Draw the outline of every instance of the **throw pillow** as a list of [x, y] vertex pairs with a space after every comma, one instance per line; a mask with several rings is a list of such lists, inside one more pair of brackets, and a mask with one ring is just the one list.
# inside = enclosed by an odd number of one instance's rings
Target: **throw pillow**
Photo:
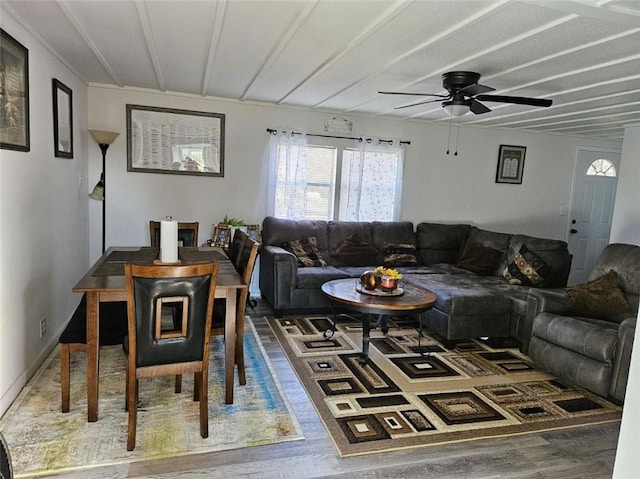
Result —
[[494, 274], [499, 265], [501, 257], [501, 252], [493, 248], [468, 240], [465, 245], [457, 262], [457, 266], [475, 273], [486, 276]]
[[377, 249], [372, 245], [361, 240], [357, 233], [353, 233], [340, 243], [332, 255], [342, 263], [348, 266], [366, 266], [376, 264], [376, 260], [378, 253]]
[[316, 236], [311, 236], [313, 237], [304, 238], [300, 240], [294, 240], [283, 244], [282, 247], [296, 256], [298, 260], [298, 265], [304, 267], [323, 266], [327, 266], [327, 262], [321, 256], [318, 248]]
[[631, 309], [622, 289], [619, 287], [617, 274], [613, 269], [604, 275], [594, 280], [583, 284], [565, 288], [571, 303], [571, 313], [577, 316], [581, 316], [617, 322], [627, 314], [631, 314]]
[[391, 243], [384, 243], [383, 250], [383, 265], [386, 267], [413, 266], [417, 266], [417, 253], [416, 246], [411, 244]]
[[547, 276], [551, 273], [550, 268], [532, 251], [531, 251], [523, 243], [516, 253], [513, 259], [503, 271], [503, 276], [510, 284], [519, 285], [534, 286], [542, 283]]

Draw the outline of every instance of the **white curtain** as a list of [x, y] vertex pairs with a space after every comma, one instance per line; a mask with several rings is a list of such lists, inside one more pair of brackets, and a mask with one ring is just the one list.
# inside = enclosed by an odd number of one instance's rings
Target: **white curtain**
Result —
[[269, 156], [269, 197], [268, 214], [274, 216], [295, 219], [303, 218], [306, 210], [307, 188], [307, 162], [308, 154], [306, 133], [293, 134], [291, 130], [282, 130], [276, 135], [272, 135], [270, 139]]
[[385, 140], [360, 138], [353, 149], [345, 150], [342, 167], [340, 210], [340, 219], [348, 221], [399, 221], [401, 204], [404, 149], [399, 140]]

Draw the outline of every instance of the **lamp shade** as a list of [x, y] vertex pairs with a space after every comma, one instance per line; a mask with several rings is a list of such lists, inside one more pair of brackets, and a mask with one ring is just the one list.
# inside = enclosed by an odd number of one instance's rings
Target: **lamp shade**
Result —
[[457, 118], [462, 116], [470, 111], [470, 100], [454, 100], [449, 101], [443, 101], [442, 105], [447, 114], [453, 117]]
[[90, 130], [89, 131], [95, 141], [99, 144], [104, 144], [111, 145], [120, 134], [117, 132], [106, 131], [98, 130]]
[[104, 183], [102, 179], [100, 179], [98, 183], [97, 183], [92, 191], [89, 195], [90, 198], [101, 201], [104, 201]]

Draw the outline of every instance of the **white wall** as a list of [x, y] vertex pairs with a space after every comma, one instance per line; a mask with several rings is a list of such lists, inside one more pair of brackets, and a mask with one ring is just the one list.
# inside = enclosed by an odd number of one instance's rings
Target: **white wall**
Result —
[[[29, 53], [30, 121], [31, 150], [27, 153], [0, 149], [0, 225], [0, 415], [5, 411], [48, 352], [56, 343], [57, 337], [79, 300], [70, 290], [88, 267], [87, 188], [84, 180], [86, 176], [87, 114], [87, 89], [85, 83], [59, 61], [2, 8], [2, 28], [27, 48]], [[74, 159], [55, 159], [53, 143], [52, 78], [57, 78], [73, 90]], [[39, 320], [47, 316], [47, 334], [39, 338]]]
[[[278, 107], [187, 95], [118, 88], [102, 85], [89, 85], [89, 124], [106, 130], [121, 131], [121, 135], [109, 149], [107, 157], [107, 245], [143, 245], [149, 242], [148, 221], [170, 215], [179, 220], [200, 222], [200, 244], [211, 236], [211, 226], [227, 215], [244, 219], [247, 223], [260, 223], [266, 213], [266, 149], [269, 138], [265, 128], [286, 126], [322, 134], [324, 121], [334, 115], [330, 113]], [[402, 218], [417, 223], [421, 221], [470, 222], [491, 229], [565, 239], [567, 217], [559, 214], [560, 207], [569, 205], [577, 147], [585, 144], [585, 139], [465, 127], [460, 132], [458, 156], [446, 155], [448, 131], [447, 125], [352, 116], [354, 135], [396, 137], [412, 141], [406, 150]], [[226, 118], [225, 178], [217, 178], [126, 172], [126, 103], [224, 113]], [[523, 145], [527, 147], [523, 185], [498, 184], [494, 183], [499, 144]], [[94, 259], [100, 254], [101, 211], [99, 204], [91, 205], [91, 254]], [[90, 148], [89, 176], [93, 182], [99, 178], [101, 159], [99, 148]], [[589, 146], [620, 148], [619, 142], [589, 142]]]
[[[611, 241], [640, 245], [640, 126], [633, 126], [625, 129], [625, 133], [618, 187], [612, 227]], [[638, 477], [638, 472], [640, 468], [640, 457], [637, 452], [640, 441], [640, 379], [640, 332], [640, 328], [636, 328], [629, 378], [614, 470], [614, 478], [623, 479]], [[640, 311], [638, 321], [640, 324]]]
[[628, 126], [625, 131], [616, 198], [616, 203], [612, 220], [612, 227], [610, 241], [640, 245], [640, 125]]

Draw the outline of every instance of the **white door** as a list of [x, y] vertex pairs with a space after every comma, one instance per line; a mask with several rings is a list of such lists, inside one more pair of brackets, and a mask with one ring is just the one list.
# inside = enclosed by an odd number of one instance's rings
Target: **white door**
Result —
[[568, 244], [573, 257], [571, 272], [568, 281], [570, 285], [585, 283], [598, 257], [609, 241], [610, 231], [617, 184], [617, 175], [620, 162], [620, 153], [615, 151], [606, 151], [579, 149], [570, 217], [570, 228]]

